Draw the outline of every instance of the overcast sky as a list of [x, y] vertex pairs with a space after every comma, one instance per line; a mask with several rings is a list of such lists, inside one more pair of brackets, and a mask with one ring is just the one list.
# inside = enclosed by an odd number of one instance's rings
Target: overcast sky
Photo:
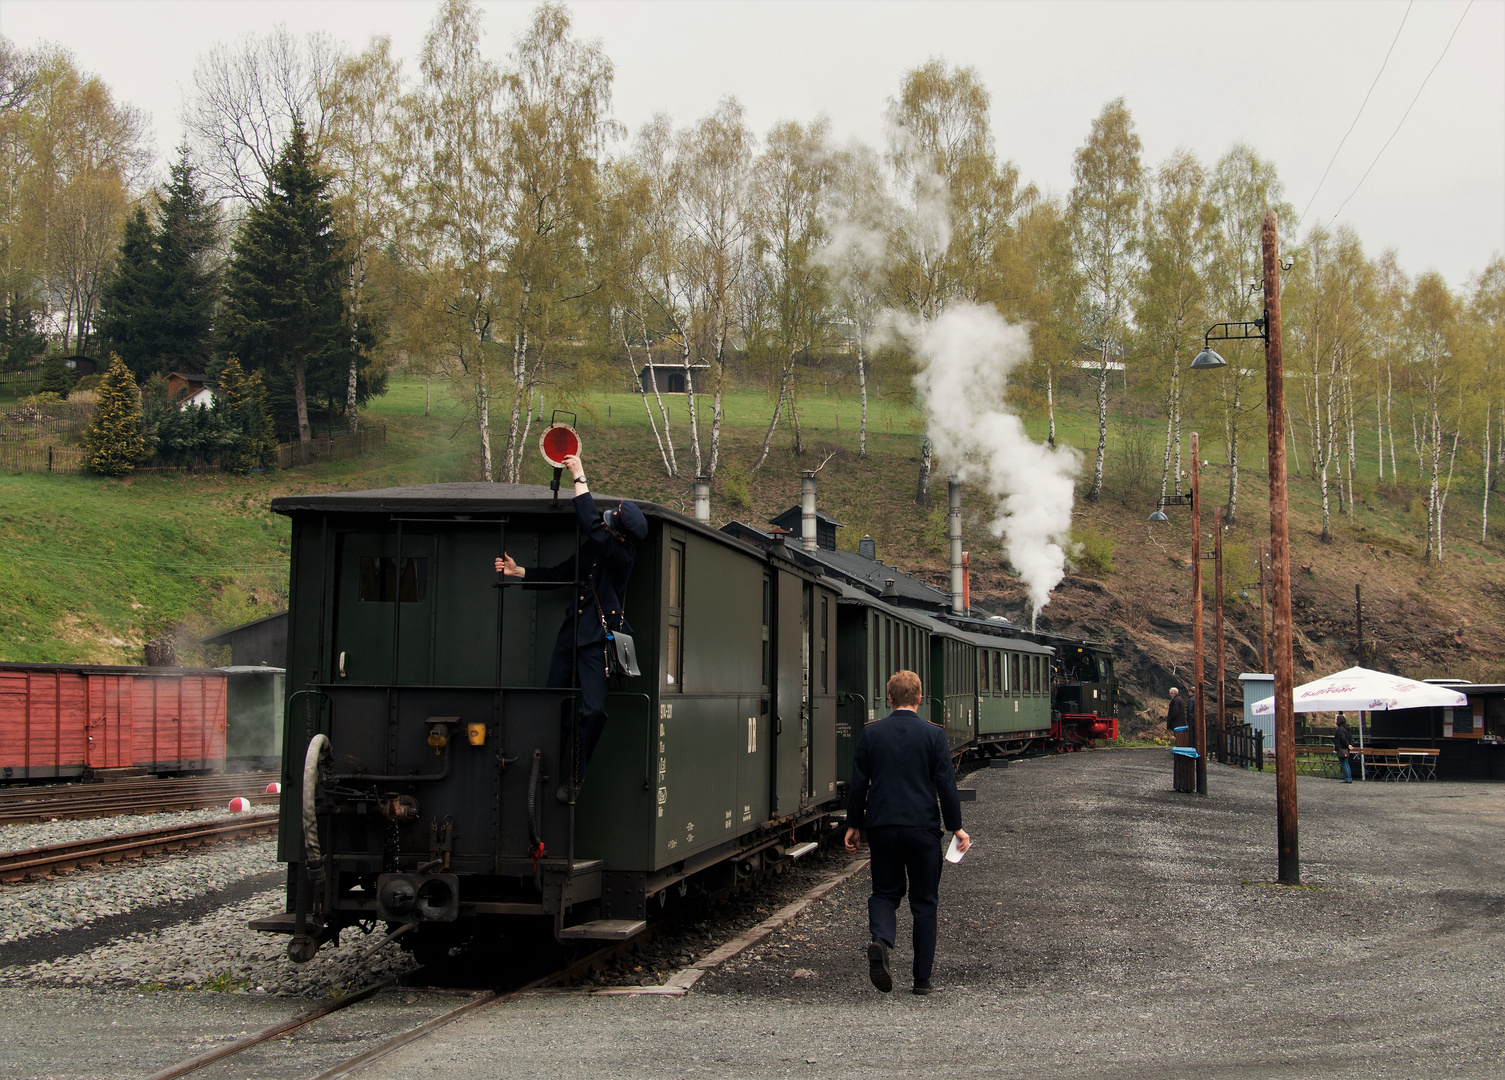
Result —
[[[1151, 165], [1182, 145], [1210, 164], [1236, 140], [1245, 140], [1276, 164], [1298, 214], [1316, 194], [1302, 227], [1334, 218], [1353, 224], [1372, 253], [1393, 246], [1408, 272], [1437, 269], [1457, 286], [1505, 249], [1505, 3], [1500, 0], [1344, 3], [1148, 3], [654, 2], [572, 3], [579, 35], [599, 39], [615, 65], [615, 116], [633, 130], [658, 110], [684, 124], [704, 114], [725, 94], [739, 98], [755, 131], [764, 132], [778, 119], [828, 115], [838, 136], [881, 142], [883, 109], [905, 71], [933, 56], [977, 68], [992, 97], [992, 121], [999, 155], [1014, 161], [1024, 179], [1061, 194], [1070, 188], [1072, 155], [1106, 100], [1125, 96]], [[385, 33], [410, 74], [437, 4], [413, 0], [3, 0], [0, 32], [22, 47], [58, 42], [125, 100], [148, 112], [164, 160], [181, 136], [180, 106], [198, 60], [215, 43], [284, 23], [296, 33], [325, 29], [352, 50]], [[533, 9], [530, 3], [484, 2], [487, 48], [501, 61]], [[1317, 186], [1394, 42], [1393, 53], [1320, 191]], [[1435, 63], [1436, 67], [1393, 141], [1375, 163]]]

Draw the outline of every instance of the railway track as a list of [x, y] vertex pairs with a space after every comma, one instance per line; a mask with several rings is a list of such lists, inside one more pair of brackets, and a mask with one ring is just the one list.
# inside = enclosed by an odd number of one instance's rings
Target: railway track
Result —
[[74, 784], [0, 790], [0, 825], [197, 809], [219, 805], [230, 797], [243, 796], [256, 805], [274, 804], [279, 796], [266, 794], [268, 784], [277, 780], [277, 775], [268, 771], [203, 777], [112, 781], [96, 784]]
[[[355, 1054], [317, 1074], [312, 1080], [343, 1080], [397, 1050], [474, 1011], [511, 1000], [530, 991], [574, 984], [605, 968], [612, 961], [653, 940], [678, 932], [731, 896], [733, 890], [724, 890], [707, 896], [654, 923], [630, 939], [608, 945], [520, 985], [480, 992], [461, 1004]], [[421, 968], [399, 978], [375, 983], [289, 1020], [191, 1058], [151, 1075], [147, 1080], [177, 1080], [211, 1064], [289, 1034], [345, 1008], [368, 999], [393, 986], [421, 987], [425, 971]], [[756, 940], [771, 924], [767, 922], [710, 955], [699, 963], [716, 965]], [[864, 859], [816, 888], [790, 910], [818, 898], [867, 864]], [[771, 876], [764, 872], [759, 881]]]
[[0, 881], [11, 882], [43, 877], [56, 872], [80, 867], [114, 862], [264, 834], [276, 830], [279, 814], [263, 813], [245, 817], [127, 833], [74, 842], [0, 853]]

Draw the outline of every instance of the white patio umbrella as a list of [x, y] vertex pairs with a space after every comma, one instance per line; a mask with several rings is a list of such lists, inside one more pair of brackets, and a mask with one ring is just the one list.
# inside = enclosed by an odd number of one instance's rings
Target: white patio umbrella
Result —
[[[1359, 737], [1361, 751], [1363, 747], [1362, 712], [1431, 707], [1467, 706], [1467, 695], [1442, 686], [1417, 681], [1356, 666], [1293, 688], [1294, 712], [1325, 712], [1352, 711], [1360, 713]], [[1274, 697], [1255, 703], [1250, 712], [1257, 717], [1274, 713]], [[1367, 775], [1361, 756], [1361, 775]]]
[[[1411, 708], [1461, 706], [1468, 704], [1466, 695], [1439, 685], [1418, 682], [1395, 675], [1356, 666], [1294, 688], [1293, 699], [1295, 712], [1380, 711]], [[1253, 715], [1271, 715], [1274, 710], [1274, 698], [1255, 703], [1251, 711]]]

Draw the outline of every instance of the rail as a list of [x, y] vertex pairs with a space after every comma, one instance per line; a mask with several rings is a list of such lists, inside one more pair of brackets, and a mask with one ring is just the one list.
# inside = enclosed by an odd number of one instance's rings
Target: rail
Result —
[[178, 850], [219, 841], [244, 838], [272, 831], [277, 827], [278, 815], [273, 813], [226, 821], [219, 821], [114, 835], [87, 840], [0, 853], [0, 881], [9, 882], [38, 878], [63, 870]]
[[56, 819], [76, 819], [199, 809], [219, 804], [225, 798], [243, 796], [256, 805], [276, 803], [280, 796], [266, 792], [267, 786], [279, 778], [273, 772], [255, 772], [201, 778], [132, 780], [9, 789], [0, 789], [0, 825], [48, 821]]

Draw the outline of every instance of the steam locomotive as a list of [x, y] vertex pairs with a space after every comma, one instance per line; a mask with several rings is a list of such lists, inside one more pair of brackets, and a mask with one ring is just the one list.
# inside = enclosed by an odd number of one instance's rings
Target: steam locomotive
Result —
[[857, 730], [884, 711], [884, 685], [894, 670], [915, 669], [924, 681], [928, 719], [944, 727], [957, 759], [1081, 743], [1114, 730], [1112, 654], [1090, 643], [1053, 640], [989, 620], [941, 616], [887, 598], [825, 569], [771, 534], [766, 546], [652, 504], [639, 504], [649, 523], [626, 594], [642, 675], [614, 680], [606, 730], [584, 777], [577, 770], [576, 691], [545, 686], [552, 645], [573, 589], [521, 589], [496, 580], [492, 560], [504, 549], [527, 566], [562, 562], [581, 543], [573, 508], [543, 487], [494, 484], [450, 484], [279, 498], [272, 507], [293, 522], [280, 856], [287, 865], [286, 911], [252, 925], [292, 936], [288, 955], [302, 962], [348, 927], [384, 923], [420, 954], [434, 955], [469, 937], [536, 939], [542, 929], [561, 942], [624, 939], [691, 892], [724, 889], [809, 850], [841, 821], [847, 767]]

